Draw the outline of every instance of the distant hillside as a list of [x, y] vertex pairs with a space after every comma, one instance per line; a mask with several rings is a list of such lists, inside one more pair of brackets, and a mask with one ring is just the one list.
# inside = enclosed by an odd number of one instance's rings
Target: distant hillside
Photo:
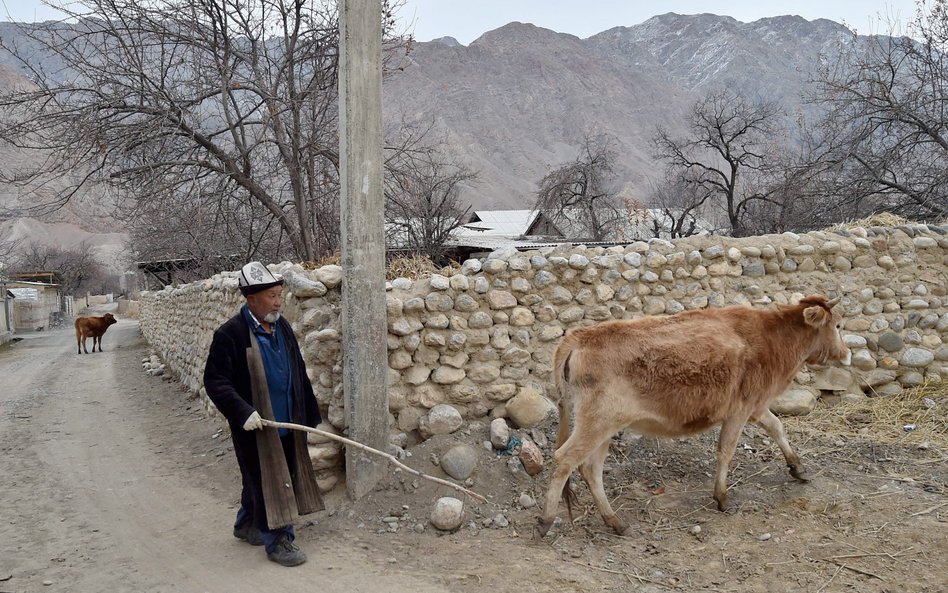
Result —
[[654, 71], [630, 67], [605, 57], [589, 42], [527, 24], [513, 23], [482, 36], [467, 47], [433, 42], [420, 44], [407, 58], [404, 70], [387, 80], [384, 92], [385, 114], [390, 120], [403, 113], [416, 120], [433, 120], [457, 156], [481, 172], [480, 181], [466, 196], [479, 208], [524, 208], [547, 169], [573, 157], [585, 133], [606, 132], [617, 137], [620, 174], [635, 182], [650, 165], [648, 141], [654, 124], [674, 125], [693, 95]]
[[[40, 186], [25, 186], [0, 182], [0, 211], [24, 211], [24, 215], [0, 221], [0, 241], [20, 241], [71, 249], [83, 242], [89, 244], [100, 262], [112, 272], [119, 273], [125, 270], [126, 258], [123, 254], [129, 237], [113, 215], [114, 205], [105, 192], [92, 187], [80, 193], [61, 208], [38, 217], [28, 215], [29, 209], [55, 202], [58, 191], [72, 183], [74, 179], [65, 179]], [[0, 139], [0, 166], [5, 174], [33, 166], [43, 161], [44, 153], [17, 148]], [[32, 84], [22, 71], [14, 67], [11, 59], [0, 60], [0, 93], [15, 89], [31, 88]], [[8, 35], [13, 24], [0, 22], [0, 35]]]
[[618, 139], [618, 171], [631, 191], [641, 196], [655, 167], [649, 142], [657, 124], [676, 131], [691, 105], [713, 85], [724, 84], [750, 97], [775, 100], [791, 114], [812, 109], [802, 105], [808, 82], [825, 56], [835, 58], [841, 45], [854, 42], [845, 26], [826, 20], [809, 21], [792, 15], [742, 23], [730, 17], [705, 14], [687, 16], [669, 13], [630, 27], [615, 27], [584, 40], [522, 23], [512, 23], [485, 34], [466, 47], [449, 38], [420, 44], [406, 60], [403, 69], [385, 82], [385, 110], [389, 120], [405, 113], [410, 118], [433, 121], [457, 155], [481, 172], [480, 182], [465, 194], [478, 207], [529, 208], [537, 184], [549, 168], [573, 157], [585, 132], [606, 132]]

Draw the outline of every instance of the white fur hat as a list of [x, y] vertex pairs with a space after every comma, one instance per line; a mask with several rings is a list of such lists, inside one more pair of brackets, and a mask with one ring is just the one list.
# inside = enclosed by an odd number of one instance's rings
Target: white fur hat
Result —
[[271, 287], [284, 284], [284, 280], [280, 277], [275, 276], [260, 262], [255, 261], [247, 264], [242, 268], [239, 277], [239, 288], [242, 294], [246, 296], [262, 291]]

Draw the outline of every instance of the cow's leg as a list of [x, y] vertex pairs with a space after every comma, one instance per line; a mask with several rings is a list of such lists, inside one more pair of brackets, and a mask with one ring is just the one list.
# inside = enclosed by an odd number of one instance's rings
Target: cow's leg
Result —
[[77, 346], [77, 354], [82, 354], [82, 344], [81, 333], [77, 328], [76, 332]]
[[615, 513], [605, 493], [602, 479], [604, 462], [608, 456], [612, 435], [610, 435], [579, 468], [580, 474], [587, 484], [599, 511], [605, 523], [611, 527], [620, 535], [627, 535], [628, 527]]
[[734, 454], [739, 436], [743, 427], [747, 420], [746, 416], [733, 416], [726, 419], [721, 426], [717, 450], [717, 465], [714, 486], [714, 499], [717, 503], [719, 511], [725, 511], [727, 500], [727, 477], [729, 466]]
[[792, 477], [802, 482], [808, 482], [803, 465], [799, 457], [791, 447], [786, 436], [782, 423], [769, 409], [765, 409], [764, 411], [756, 415], [755, 422], [767, 431], [769, 436], [776, 442], [783, 454]]
[[89, 353], [87, 349], [87, 337], [84, 333], [81, 339], [82, 344], [82, 348], [85, 354]]
[[101, 335], [99, 336], [93, 336], [93, 352], [95, 352], [96, 345], [98, 345], [98, 350], [101, 354], [102, 350], [101, 341], [102, 337]]
[[[586, 436], [602, 434], [601, 427], [588, 432], [584, 429], [583, 423], [578, 419], [573, 433], [567, 440], [554, 454], [555, 469], [546, 494], [544, 510], [535, 531], [535, 537], [542, 538], [547, 533], [554, 521], [561, 497], [565, 492], [570, 475], [598, 446], [600, 440]], [[561, 423], [569, 419], [560, 419]]]

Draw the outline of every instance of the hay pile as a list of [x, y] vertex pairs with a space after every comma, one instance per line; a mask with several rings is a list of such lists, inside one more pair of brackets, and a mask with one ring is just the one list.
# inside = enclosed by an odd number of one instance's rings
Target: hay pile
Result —
[[[399, 277], [405, 277], [415, 279], [427, 278], [436, 273], [449, 277], [459, 272], [461, 267], [459, 263], [452, 261], [450, 265], [442, 267], [437, 266], [431, 259], [426, 256], [413, 254], [409, 255], [401, 255], [390, 258], [386, 263], [386, 279], [390, 281]], [[307, 261], [302, 264], [303, 269], [312, 270], [327, 265], [342, 265], [340, 252], [336, 252], [325, 256], [315, 261]]]
[[948, 451], [948, 382], [930, 382], [918, 387], [904, 391], [898, 396], [869, 398], [856, 402], [844, 402], [831, 406], [822, 403], [806, 417], [787, 417], [783, 421], [788, 430], [807, 432], [816, 431], [829, 436], [836, 435], [866, 439], [874, 443], [918, 446], [927, 443], [930, 448], [943, 454]]
[[431, 259], [426, 256], [411, 254], [413, 255], [397, 256], [387, 262], [386, 280], [391, 280], [395, 278], [402, 277], [417, 279], [425, 278], [436, 273], [444, 276], [449, 277], [460, 271], [460, 264], [453, 262], [449, 266], [441, 267], [437, 266]]
[[828, 230], [848, 230], [857, 227], [861, 227], [866, 228], [874, 226], [890, 228], [913, 223], [912, 221], [897, 215], [886, 212], [875, 213], [865, 218], [846, 222], [842, 222], [832, 226]]

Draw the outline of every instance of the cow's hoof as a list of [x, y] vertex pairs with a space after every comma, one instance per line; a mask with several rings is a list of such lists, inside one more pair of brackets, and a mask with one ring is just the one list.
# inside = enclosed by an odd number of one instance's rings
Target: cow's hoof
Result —
[[788, 466], [791, 476], [795, 479], [802, 483], [807, 483], [810, 481], [808, 476], [803, 468], [795, 464], [789, 464]]
[[727, 511], [727, 503], [728, 499], [727, 495], [720, 496], [722, 497], [715, 496], [714, 499], [716, 502], [718, 511], [723, 512]]
[[537, 524], [534, 529], [534, 540], [540, 540], [545, 537], [548, 532], [552, 526], [554, 521], [553, 520], [545, 521], [542, 517], [538, 517]]

